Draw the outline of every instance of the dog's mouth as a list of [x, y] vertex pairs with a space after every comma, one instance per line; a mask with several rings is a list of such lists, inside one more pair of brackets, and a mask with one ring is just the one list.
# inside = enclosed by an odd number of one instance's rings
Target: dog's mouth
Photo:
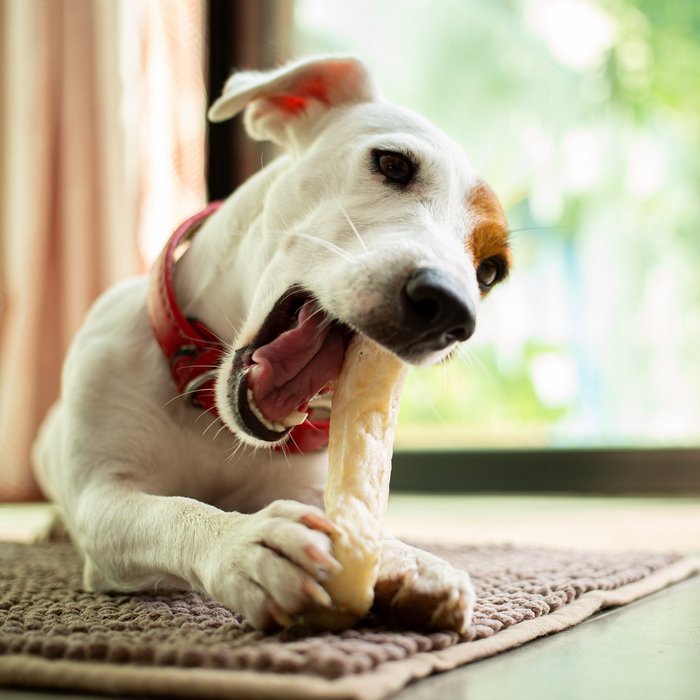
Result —
[[346, 326], [330, 317], [310, 294], [294, 286], [278, 300], [266, 318], [252, 343], [236, 351], [229, 380], [228, 397], [239, 426], [251, 437], [266, 442], [277, 442], [285, 438], [293, 427], [305, 421], [310, 411], [310, 404], [321, 395], [331, 392], [340, 370], [352, 331]]

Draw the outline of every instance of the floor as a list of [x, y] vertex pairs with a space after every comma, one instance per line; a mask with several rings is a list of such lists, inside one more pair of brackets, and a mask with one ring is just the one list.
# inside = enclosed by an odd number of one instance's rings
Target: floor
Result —
[[[605, 612], [576, 627], [460, 669], [425, 679], [395, 695], [396, 700], [622, 700], [696, 700], [700, 695], [700, 577], [695, 577], [619, 610]], [[531, 543], [555, 546], [575, 542], [577, 546], [604, 549], [636, 548], [671, 549], [690, 554], [700, 554], [700, 499], [650, 499], [500, 496], [421, 496], [399, 495], [392, 497], [386, 522], [395, 535], [422, 540]], [[49, 524], [47, 508], [14, 508], [0, 506], [0, 538], [26, 539]], [[0, 700], [93, 700], [92, 696], [9, 690], [0, 690]]]

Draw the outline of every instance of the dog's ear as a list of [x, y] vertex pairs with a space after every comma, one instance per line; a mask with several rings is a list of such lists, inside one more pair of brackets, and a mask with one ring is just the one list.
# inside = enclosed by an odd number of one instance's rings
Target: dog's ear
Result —
[[256, 140], [270, 140], [288, 149], [306, 145], [313, 137], [318, 119], [334, 107], [368, 101], [378, 96], [378, 91], [365, 65], [353, 57], [318, 57], [298, 62], [267, 72], [244, 72], [233, 74], [226, 83], [222, 96], [215, 101], [208, 113], [210, 121], [219, 122], [230, 118], [245, 108], [244, 122], [249, 135]]

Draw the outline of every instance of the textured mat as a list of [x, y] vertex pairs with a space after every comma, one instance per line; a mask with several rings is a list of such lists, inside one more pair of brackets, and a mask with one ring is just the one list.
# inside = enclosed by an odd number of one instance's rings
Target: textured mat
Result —
[[97, 692], [177, 697], [382, 698], [418, 678], [490, 656], [540, 636], [570, 627], [604, 607], [625, 604], [699, 571], [700, 562], [670, 554], [604, 553], [507, 547], [425, 547], [471, 573], [478, 595], [475, 618], [466, 638], [452, 633], [426, 633], [385, 629], [370, 619], [364, 627], [339, 633], [307, 636], [293, 630], [268, 637], [249, 628], [242, 618], [199, 594], [188, 592], [130, 596], [92, 594], [81, 590], [80, 561], [70, 545], [62, 542], [32, 545], [0, 543], [0, 684], [4, 686], [57, 688]]

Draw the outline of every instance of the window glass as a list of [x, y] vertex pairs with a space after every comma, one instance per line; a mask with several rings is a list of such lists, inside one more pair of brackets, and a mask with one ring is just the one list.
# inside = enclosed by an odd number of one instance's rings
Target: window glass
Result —
[[509, 215], [516, 266], [511, 277], [481, 305], [477, 333], [447, 365], [412, 371], [404, 396], [397, 444], [401, 447], [687, 445], [700, 442], [700, 89], [700, 5], [694, 0], [521, 0], [485, 2], [476, 0], [355, 0], [351, 3], [322, 0], [297, 0], [295, 18], [295, 49], [298, 54], [326, 51], [353, 52], [368, 61], [388, 98], [423, 113], [463, 144], [476, 167], [499, 195]]

